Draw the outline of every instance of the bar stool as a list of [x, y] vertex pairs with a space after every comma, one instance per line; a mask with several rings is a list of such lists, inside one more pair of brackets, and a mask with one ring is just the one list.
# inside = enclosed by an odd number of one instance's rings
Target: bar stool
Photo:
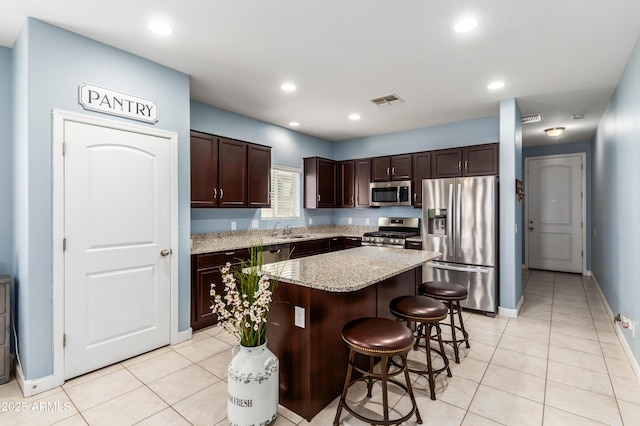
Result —
[[[459, 345], [466, 342], [466, 347], [470, 348], [468, 332], [465, 330], [460, 303], [461, 300], [465, 300], [468, 296], [468, 290], [463, 286], [459, 284], [439, 281], [432, 281], [421, 284], [418, 288], [418, 293], [444, 302], [448, 307], [450, 318], [450, 323], [442, 323], [451, 327], [452, 340], [444, 340], [445, 343], [452, 344], [454, 351], [456, 363], [460, 363], [459, 352]], [[463, 339], [458, 341], [456, 334], [456, 330], [462, 331]], [[456, 325], [455, 320], [457, 314], [459, 325]]]
[[[405, 321], [410, 330], [415, 323], [415, 330], [416, 341], [414, 347], [416, 350], [419, 346], [425, 348], [427, 367], [421, 370], [409, 368], [409, 371], [424, 376], [428, 379], [431, 399], [435, 401], [435, 377], [446, 370], [448, 378], [452, 376], [449, 365], [449, 361], [445, 353], [443, 341], [441, 336], [440, 321], [446, 319], [448, 314], [448, 309], [443, 303], [429, 297], [421, 296], [402, 296], [396, 298], [391, 301], [389, 307], [392, 314], [400, 321]], [[437, 369], [433, 368], [431, 353], [432, 351], [438, 354], [443, 360], [444, 366]], [[439, 345], [439, 350], [431, 348], [430, 339], [436, 340]], [[420, 346], [420, 340], [424, 338], [425, 343]]]
[[[338, 426], [342, 408], [343, 408], [360, 420], [375, 425], [386, 425], [403, 423], [415, 413], [417, 418], [417, 423], [422, 424], [422, 420], [415, 400], [407, 367], [407, 353], [414, 347], [415, 339], [410, 329], [399, 323], [389, 319], [379, 318], [360, 318], [347, 323], [342, 329], [342, 337], [349, 349], [349, 358], [344, 387], [333, 424]], [[364, 380], [367, 384], [367, 397], [371, 397], [372, 384], [380, 379], [382, 385], [383, 407], [384, 414], [382, 420], [365, 417], [352, 409], [346, 400], [349, 387], [356, 382]], [[389, 382], [398, 386], [408, 393], [412, 404], [411, 410], [401, 418], [390, 420], [388, 403], [387, 386]], [[370, 366], [368, 371], [358, 368], [354, 362], [356, 353], [369, 356]], [[401, 369], [392, 373], [388, 372], [388, 360], [396, 355], [401, 357]], [[382, 371], [378, 374], [373, 371], [374, 361], [377, 356], [381, 358], [380, 367]], [[404, 373], [406, 385], [392, 378], [400, 373]], [[354, 369], [364, 375], [351, 381], [351, 376]]]

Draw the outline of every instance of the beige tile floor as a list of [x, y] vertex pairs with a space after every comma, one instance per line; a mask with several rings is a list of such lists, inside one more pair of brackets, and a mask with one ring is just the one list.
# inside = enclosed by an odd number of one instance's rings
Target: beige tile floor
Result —
[[[440, 374], [437, 381], [437, 401], [430, 400], [425, 379], [417, 377], [413, 385], [425, 425], [640, 425], [640, 385], [614, 330], [612, 323], [590, 278], [567, 274], [524, 270], [525, 302], [519, 318], [512, 319], [465, 313], [466, 325], [471, 337], [471, 348], [463, 350], [461, 364], [452, 364], [452, 379]], [[15, 379], [0, 387], [0, 425], [190, 425], [226, 425], [226, 370], [234, 341], [217, 327], [194, 333], [193, 340], [171, 347], [165, 347], [69, 381], [63, 386], [27, 399], [23, 398]], [[368, 400], [361, 385], [350, 388], [349, 399], [366, 410], [381, 413], [379, 391]], [[282, 426], [309, 423], [281, 406], [276, 424]], [[331, 425], [335, 413], [337, 399], [310, 422], [315, 425]], [[408, 398], [395, 390], [389, 398], [396, 411], [401, 412], [408, 406]], [[362, 424], [344, 411], [340, 421], [347, 426]], [[422, 360], [425, 354], [411, 352], [411, 359], [415, 362]]]

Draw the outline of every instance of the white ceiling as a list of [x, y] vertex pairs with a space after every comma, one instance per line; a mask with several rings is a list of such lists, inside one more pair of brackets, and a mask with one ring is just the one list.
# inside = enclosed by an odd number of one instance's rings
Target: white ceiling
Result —
[[[285, 127], [292, 121], [301, 122], [297, 131], [336, 141], [435, 125], [499, 114], [500, 99], [516, 98], [523, 115], [542, 113], [543, 122], [523, 126], [524, 146], [590, 140], [619, 80], [640, 33], [640, 0], [545, 0], [529, 1], [499, 0], [467, 1], [405, 0], [398, 2], [383, 0], [121, 0], [99, 1], [75, 0], [0, 0], [0, 45], [11, 47], [28, 15], [151, 60], [191, 75], [191, 99]], [[174, 28], [174, 35], [163, 38], [148, 31], [147, 23], [160, 18]], [[395, 93], [407, 102], [384, 108], [375, 107], [368, 99]], [[451, 30], [458, 19], [468, 16], [476, 17], [479, 25], [472, 32], [461, 34]], [[566, 126], [565, 135], [552, 139], [543, 134], [544, 127]], [[299, 89], [292, 93], [283, 92], [279, 86], [286, 81], [294, 82]], [[503, 79], [505, 88], [489, 92], [488, 83]], [[350, 113], [359, 113], [362, 118], [355, 122], [347, 119]], [[584, 114], [584, 120], [571, 120], [571, 114]]]

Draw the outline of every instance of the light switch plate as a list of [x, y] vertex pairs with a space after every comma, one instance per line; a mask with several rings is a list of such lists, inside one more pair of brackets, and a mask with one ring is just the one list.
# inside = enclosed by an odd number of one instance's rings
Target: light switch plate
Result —
[[309, 225], [313, 225], [312, 224], [313, 221], [311, 217], [310, 216], [308, 221]]
[[257, 220], [252, 220], [251, 225], [252, 229], [258, 229], [259, 227], [259, 221]]
[[231, 224], [231, 230], [235, 230], [237, 229], [237, 225], [236, 221], [232, 221]]
[[349, 217], [348, 220], [348, 224], [351, 225], [352, 223], [352, 218]]
[[295, 326], [296, 326], [300, 328], [305, 328], [305, 309], [301, 307], [297, 306], [295, 306]]
[[369, 225], [370, 224], [370, 220], [369, 218], [365, 218], [365, 225]]

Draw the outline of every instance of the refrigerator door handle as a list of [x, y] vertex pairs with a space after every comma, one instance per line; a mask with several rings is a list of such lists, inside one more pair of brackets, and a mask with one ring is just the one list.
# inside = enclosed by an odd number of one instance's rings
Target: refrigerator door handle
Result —
[[463, 272], [490, 273], [491, 268], [476, 266], [462, 266], [445, 263], [434, 261], [430, 261], [426, 263], [427, 266], [439, 269], [456, 271]]
[[[453, 238], [453, 226], [452, 224], [454, 219], [453, 196], [454, 198], [453, 184], [449, 184], [448, 216], [447, 225], [447, 229], [448, 243], [449, 247], [455, 250]], [[453, 252], [453, 258], [455, 258], [455, 252]]]
[[457, 185], [456, 196], [455, 219], [456, 223], [455, 224], [455, 253], [456, 258], [462, 257], [461, 244], [461, 197], [462, 193], [461, 186], [462, 186], [459, 182]]

